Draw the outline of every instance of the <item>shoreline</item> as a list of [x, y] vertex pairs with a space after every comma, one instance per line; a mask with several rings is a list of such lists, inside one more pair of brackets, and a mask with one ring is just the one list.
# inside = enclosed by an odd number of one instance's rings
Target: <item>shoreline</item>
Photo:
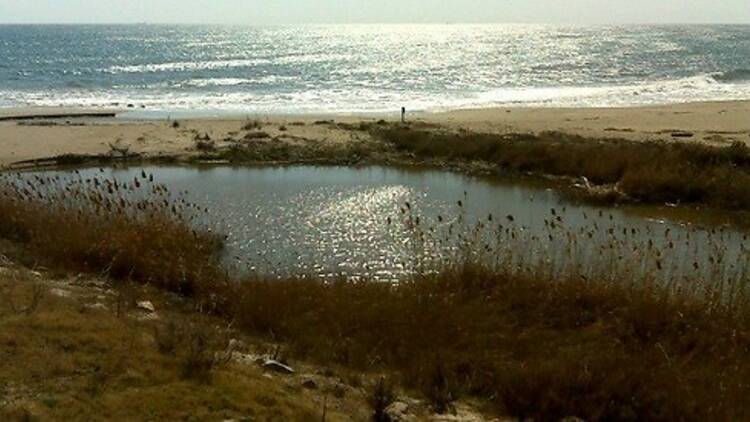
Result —
[[[160, 116], [138, 118], [134, 120], [161, 120], [167, 115], [184, 116], [179, 118], [185, 120], [207, 120], [211, 119], [228, 120], [244, 119], [248, 116], [275, 119], [306, 119], [327, 117], [354, 118], [377, 118], [385, 116], [400, 117], [400, 105], [394, 104], [392, 110], [370, 111], [279, 112], [269, 112], [211, 109], [152, 109], [137, 103], [118, 103], [112, 106], [89, 107], [85, 106], [0, 106], [0, 117], [19, 116], [27, 116], [36, 114], [77, 113], [115, 113], [119, 115], [138, 114]], [[669, 109], [718, 107], [731, 108], [750, 106], [750, 98], [745, 99], [704, 100], [647, 104], [596, 106], [539, 105], [534, 103], [496, 104], [484, 106], [449, 107], [418, 110], [407, 110], [412, 117], [422, 118], [458, 114], [473, 114], [478, 116], [483, 113], [509, 110], [520, 111], [556, 111], [563, 112], [628, 111]]]

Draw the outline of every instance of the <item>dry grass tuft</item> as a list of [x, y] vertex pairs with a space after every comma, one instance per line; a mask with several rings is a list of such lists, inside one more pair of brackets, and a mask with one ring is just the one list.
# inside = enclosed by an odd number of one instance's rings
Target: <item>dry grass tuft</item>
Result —
[[196, 321], [187, 321], [180, 324], [173, 320], [169, 320], [165, 325], [155, 327], [155, 343], [158, 351], [164, 355], [179, 358], [182, 376], [187, 379], [206, 384], [211, 382], [214, 372], [219, 368], [229, 363], [232, 351], [228, 350], [229, 337], [221, 335], [221, 331], [207, 324]]
[[248, 119], [244, 125], [242, 126], [242, 130], [248, 131], [253, 130], [257, 130], [262, 129], [263, 125], [261, 121], [256, 119], [252, 120]]

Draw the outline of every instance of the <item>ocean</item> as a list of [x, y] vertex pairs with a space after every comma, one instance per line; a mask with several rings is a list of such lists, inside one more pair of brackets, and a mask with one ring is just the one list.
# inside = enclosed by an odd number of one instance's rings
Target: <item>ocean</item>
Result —
[[447, 25], [352, 25], [251, 27], [235, 26], [101, 25], [0, 25], [0, 107], [51, 106], [124, 108], [129, 104], [150, 111], [277, 114], [394, 112], [403, 107], [422, 111], [503, 106], [589, 107], [629, 106], [700, 101], [750, 99], [750, 26], [633, 26]]

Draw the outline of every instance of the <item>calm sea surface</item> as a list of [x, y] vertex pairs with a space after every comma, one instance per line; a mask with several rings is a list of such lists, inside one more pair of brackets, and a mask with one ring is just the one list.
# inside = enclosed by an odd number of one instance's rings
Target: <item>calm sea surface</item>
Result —
[[422, 110], [509, 105], [576, 106], [607, 106], [653, 104], [707, 100], [750, 99], [750, 26], [662, 26], [572, 27], [529, 25], [404, 25], [236, 27], [218, 26], [24, 26], [0, 25], [0, 107], [45, 105], [121, 107], [130, 103], [148, 110], [262, 113], [378, 112], [398, 110], [402, 106]]

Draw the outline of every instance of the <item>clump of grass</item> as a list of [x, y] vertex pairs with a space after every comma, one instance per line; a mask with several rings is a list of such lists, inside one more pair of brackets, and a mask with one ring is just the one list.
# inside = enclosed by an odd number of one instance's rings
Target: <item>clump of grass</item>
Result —
[[190, 379], [202, 383], [209, 383], [216, 368], [229, 362], [231, 355], [224, 352], [227, 342], [221, 343], [216, 331], [204, 325], [189, 325], [183, 332], [182, 353], [181, 360], [182, 374], [186, 379]]
[[265, 139], [270, 138], [270, 136], [267, 132], [261, 131], [254, 131], [248, 133], [244, 135], [243, 139], [247, 141], [261, 139]]
[[750, 150], [744, 143], [736, 143], [728, 147], [707, 146], [696, 143], [635, 142], [623, 140], [594, 139], [554, 132], [545, 132], [538, 134], [488, 134], [425, 129], [399, 125], [371, 129], [373, 134], [393, 144], [398, 150], [413, 153], [419, 157], [458, 160], [480, 160], [496, 164], [500, 168], [520, 172], [530, 172], [558, 176], [585, 177], [595, 184], [614, 186], [634, 200], [652, 202], [702, 203], [729, 209], [750, 209]]
[[219, 157], [234, 163], [241, 163], [267, 161], [285, 161], [292, 160], [299, 157], [305, 151], [296, 150], [289, 145], [284, 143], [279, 143], [266, 142], [254, 144], [252, 146], [242, 145], [233, 145], [226, 149], [219, 152]]
[[259, 120], [256, 119], [252, 120], [247, 120], [245, 124], [241, 128], [246, 131], [257, 130], [261, 129], [263, 126], [262, 122]]
[[228, 350], [228, 339], [220, 335], [220, 331], [207, 324], [194, 321], [183, 322], [179, 323], [173, 319], [162, 325], [155, 327], [154, 336], [156, 347], [161, 354], [177, 358], [179, 361], [183, 378], [202, 383], [208, 383], [212, 381], [212, 376], [216, 369], [228, 363], [231, 358], [231, 350]]
[[373, 127], [373, 123], [363, 121], [358, 123], [346, 123], [342, 122], [337, 124], [336, 126], [341, 129], [352, 131], [368, 131]]
[[210, 140], [206, 141], [207, 140], [197, 140], [196, 143], [195, 147], [198, 151], [205, 152], [214, 152], [216, 149], [216, 144], [214, 141]]

